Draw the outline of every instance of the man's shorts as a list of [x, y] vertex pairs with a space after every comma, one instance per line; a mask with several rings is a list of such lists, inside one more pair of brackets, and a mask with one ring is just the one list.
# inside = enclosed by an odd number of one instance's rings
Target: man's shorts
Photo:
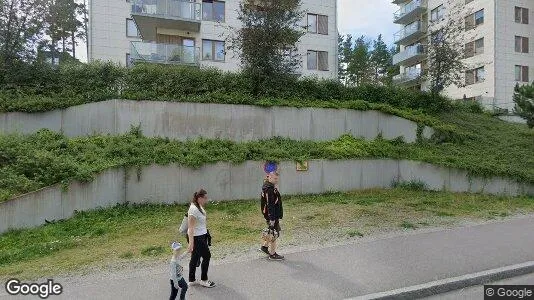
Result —
[[[279, 222], [279, 220], [276, 220], [274, 225], [274, 229], [279, 233], [280, 233], [281, 229]], [[270, 224], [270, 221], [267, 221], [267, 225], [269, 228]]]

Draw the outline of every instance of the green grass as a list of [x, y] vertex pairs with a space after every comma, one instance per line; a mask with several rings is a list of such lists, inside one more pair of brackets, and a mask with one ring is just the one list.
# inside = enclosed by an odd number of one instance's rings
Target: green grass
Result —
[[[469, 132], [469, 135], [460, 140], [445, 141], [429, 140], [409, 145], [398, 140], [388, 141], [378, 138], [371, 142], [345, 135], [336, 140], [323, 142], [299, 141], [280, 138], [242, 143], [228, 141], [203, 139], [183, 141], [144, 137], [137, 127], [128, 134], [117, 136], [94, 136], [69, 139], [63, 135], [45, 130], [28, 136], [14, 135], [0, 135], [0, 201], [47, 186], [59, 183], [67, 184], [70, 180], [89, 181], [98, 173], [110, 168], [121, 167], [138, 167], [153, 164], [167, 165], [172, 163], [197, 169], [203, 165], [223, 161], [239, 164], [247, 160], [261, 161], [266, 160], [282, 161], [287, 160], [299, 161], [313, 159], [352, 159], [385, 158], [415, 160], [468, 171], [469, 175], [485, 177], [499, 176], [534, 184], [534, 132], [523, 125], [509, 124], [486, 115], [461, 112], [454, 112], [439, 117], [443, 123], [447, 123], [463, 132]], [[397, 183], [406, 189], [425, 189], [421, 182]]]
[[[187, 207], [186, 205], [118, 205], [112, 208], [77, 213], [73, 218], [31, 229], [10, 231], [0, 236], [0, 278], [17, 275], [18, 277], [45, 276], [81, 270], [88, 267], [112, 265], [116, 262], [126, 262], [151, 261], [165, 259], [171, 254], [169, 247], [170, 241], [177, 240], [185, 244], [185, 238], [178, 235], [177, 228]], [[468, 219], [485, 220], [523, 213], [534, 213], [534, 199], [526, 197], [507, 198], [482, 195], [419, 191], [413, 191], [399, 188], [390, 190], [371, 190], [348, 193], [337, 193], [284, 197], [283, 244], [298, 244], [315, 243], [319, 240], [331, 240], [361, 237], [380, 232], [403, 229], [414, 229], [427, 226], [438, 226]], [[234, 253], [241, 253], [258, 243], [264, 221], [258, 212], [259, 200], [222, 202], [208, 205], [209, 218], [208, 223], [213, 239], [213, 256], [219, 258]]]

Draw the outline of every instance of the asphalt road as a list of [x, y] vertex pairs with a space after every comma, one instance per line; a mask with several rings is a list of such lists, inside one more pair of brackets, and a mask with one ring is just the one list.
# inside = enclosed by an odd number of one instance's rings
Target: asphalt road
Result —
[[[526, 262], [534, 260], [534, 217], [527, 217], [507, 221], [438, 231], [404, 235], [389, 238], [357, 242], [352, 244], [286, 255], [286, 260], [281, 262], [269, 261], [259, 253], [257, 259], [234, 263], [215, 265], [210, 269], [210, 279], [217, 283], [217, 287], [210, 289], [199, 287], [191, 287], [186, 299], [340, 299], [396, 289], [428, 282]], [[64, 294], [48, 298], [51, 299], [164, 299], [169, 297], [170, 289], [166, 265], [150, 272], [111, 278], [107, 277], [101, 279], [74, 284], [64, 283]], [[27, 299], [30, 297], [10, 297], [2, 289], [0, 299]]]

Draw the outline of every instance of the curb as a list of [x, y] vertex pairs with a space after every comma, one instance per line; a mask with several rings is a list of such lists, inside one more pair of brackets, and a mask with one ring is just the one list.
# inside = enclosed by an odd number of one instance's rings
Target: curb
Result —
[[435, 281], [413, 286], [377, 293], [345, 299], [348, 300], [381, 299], [385, 300], [394, 299], [415, 299], [444, 293], [465, 288], [471, 286], [480, 285], [513, 277], [534, 273], [534, 261], [503, 267], [484, 271]]

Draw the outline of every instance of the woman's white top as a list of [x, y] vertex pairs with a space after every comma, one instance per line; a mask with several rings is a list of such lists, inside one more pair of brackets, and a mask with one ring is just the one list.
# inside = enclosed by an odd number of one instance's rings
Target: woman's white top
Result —
[[195, 236], [199, 236], [203, 235], [207, 233], [206, 220], [206, 212], [203, 208], [204, 215], [194, 204], [191, 204], [188, 211], [188, 216], [193, 216], [195, 219], [195, 225], [193, 229], [193, 235]]

